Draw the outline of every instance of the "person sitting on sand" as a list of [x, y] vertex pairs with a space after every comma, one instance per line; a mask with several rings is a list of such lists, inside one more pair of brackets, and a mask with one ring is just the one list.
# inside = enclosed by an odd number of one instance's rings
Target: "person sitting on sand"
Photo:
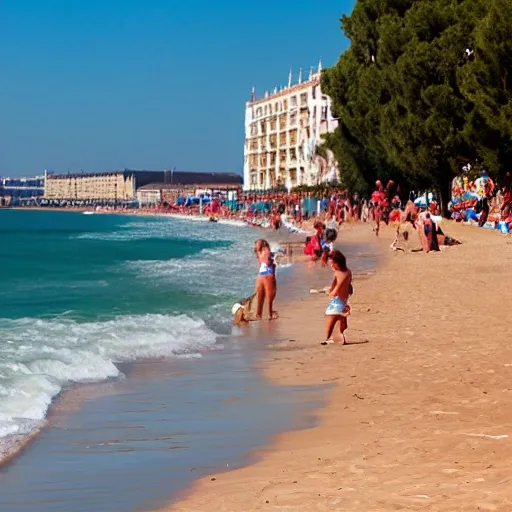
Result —
[[277, 312], [273, 310], [273, 305], [277, 291], [277, 285], [275, 273], [276, 267], [273, 254], [267, 241], [263, 239], [258, 239], [255, 243], [254, 251], [259, 263], [259, 271], [256, 280], [257, 305], [256, 318], [261, 321], [264, 305], [266, 299], [268, 305], [269, 319], [271, 320], [279, 318]]
[[257, 321], [256, 315], [252, 312], [252, 303], [256, 297], [256, 293], [255, 293], [249, 297], [245, 298], [241, 300], [232, 307], [233, 323], [234, 325], [239, 326], [244, 325], [252, 321]]
[[339, 322], [340, 325], [340, 332], [343, 340], [343, 344], [346, 344], [345, 332], [348, 326], [347, 318], [350, 313], [350, 308], [347, 303], [349, 298], [353, 291], [352, 286], [352, 274], [346, 263], [346, 258], [340, 251], [336, 250], [330, 255], [331, 265], [334, 275], [334, 279], [330, 288], [329, 294], [332, 298], [328, 305], [325, 314], [325, 324], [326, 334], [324, 345], [335, 343], [333, 336], [334, 329]]

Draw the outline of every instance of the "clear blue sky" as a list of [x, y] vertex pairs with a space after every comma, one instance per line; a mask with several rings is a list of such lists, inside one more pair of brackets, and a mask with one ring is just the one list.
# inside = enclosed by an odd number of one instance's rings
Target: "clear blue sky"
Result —
[[352, 9], [355, 0], [182, 0], [0, 0], [0, 175], [30, 175], [42, 173], [45, 168], [57, 171], [98, 171], [119, 168], [160, 169], [176, 167], [181, 170], [222, 171], [241, 172], [243, 164], [244, 108], [253, 84], [260, 95], [267, 89], [287, 83], [289, 68], [293, 68], [296, 77], [300, 66], [306, 75], [321, 56], [325, 67], [333, 65], [348, 44], [340, 29], [339, 17]]

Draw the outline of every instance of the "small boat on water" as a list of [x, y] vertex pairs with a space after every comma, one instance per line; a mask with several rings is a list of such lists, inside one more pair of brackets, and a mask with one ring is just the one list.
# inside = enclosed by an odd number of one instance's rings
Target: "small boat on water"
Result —
[[84, 215], [92, 215], [96, 212], [90, 211], [86, 211], [82, 212]]

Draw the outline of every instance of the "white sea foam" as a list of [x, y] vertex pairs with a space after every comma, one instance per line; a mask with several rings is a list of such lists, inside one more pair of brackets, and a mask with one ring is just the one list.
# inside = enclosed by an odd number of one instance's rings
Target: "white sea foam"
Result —
[[[171, 214], [168, 218], [179, 220], [195, 222], [209, 222], [209, 217], [203, 216], [198, 216], [178, 214]], [[217, 224], [233, 226], [234, 227], [248, 227], [247, 223], [241, 220], [225, 218], [218, 218]]]
[[178, 214], [169, 214], [168, 217], [173, 219], [190, 221], [193, 222], [209, 222], [209, 218], [207, 217], [203, 217], [194, 215]]
[[[0, 457], [19, 446], [19, 441], [36, 432], [43, 423], [52, 400], [64, 387], [72, 383], [89, 382], [121, 377], [116, 362], [165, 357], [193, 358], [200, 357], [203, 350], [219, 349], [214, 331], [227, 334], [231, 330], [229, 313], [233, 298], [225, 295], [241, 297], [252, 291], [257, 264], [251, 250], [256, 236], [252, 230], [237, 228], [247, 226], [242, 221], [226, 220], [209, 226], [206, 219], [194, 222], [194, 218], [173, 216], [165, 218], [139, 219], [127, 218], [121, 229], [113, 232], [83, 233], [78, 237], [99, 240], [124, 241], [158, 238], [174, 240], [178, 237], [199, 241], [218, 242], [217, 247], [209, 247], [187, 257], [165, 260], [142, 260], [119, 262], [116, 268], [119, 272], [132, 274], [133, 279], [151, 281], [184, 290], [219, 296], [219, 302], [202, 312], [202, 321], [187, 316], [145, 315], [128, 315], [105, 321], [76, 322], [71, 318], [74, 312], [64, 312], [51, 319], [0, 319]], [[110, 286], [106, 280], [100, 286]]]
[[143, 358], [182, 357], [198, 357], [201, 351], [214, 347], [217, 335], [201, 321], [184, 316], [148, 315], [122, 316], [108, 321], [79, 323], [61, 317], [51, 320], [44, 320], [27, 318], [18, 320], [0, 319], [0, 432], [0, 458], [8, 451], [10, 436], [29, 435], [35, 431], [44, 419], [52, 399], [67, 385], [74, 382], [93, 382], [122, 376], [114, 362], [129, 361]]
[[[234, 219], [221, 219], [215, 225], [217, 229], [205, 231], [206, 227], [205, 223], [210, 222], [207, 217], [190, 216], [174, 214], [165, 216], [156, 216], [150, 220], [131, 220], [120, 226], [122, 229], [118, 231], [100, 232], [87, 232], [72, 236], [71, 238], [110, 241], [128, 241], [145, 239], [150, 238], [168, 238], [180, 234], [187, 236], [194, 232], [194, 224], [198, 225], [202, 239], [206, 234], [210, 240], [225, 239], [227, 233], [225, 227], [233, 228], [235, 227], [246, 228], [247, 224], [242, 221]], [[219, 224], [225, 228], [221, 230], [218, 229]], [[179, 226], [187, 226], [183, 231]]]
[[135, 278], [145, 280], [149, 279], [159, 283], [165, 282], [172, 283], [183, 289], [189, 289], [198, 292], [202, 291], [210, 295], [224, 295], [228, 294], [242, 296], [253, 286], [256, 264], [252, 262], [250, 248], [245, 246], [242, 251], [240, 247], [228, 248], [219, 249], [203, 249], [199, 253], [182, 258], [165, 260], [140, 260], [125, 262], [122, 272], [127, 269], [132, 272]]
[[248, 227], [248, 224], [245, 222], [240, 220], [230, 219], [220, 219], [218, 224], [230, 225], [228, 226], [239, 227]]

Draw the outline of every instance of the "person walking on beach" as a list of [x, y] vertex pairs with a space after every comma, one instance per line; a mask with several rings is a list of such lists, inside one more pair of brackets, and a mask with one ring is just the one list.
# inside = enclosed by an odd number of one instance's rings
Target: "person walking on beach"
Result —
[[279, 318], [277, 312], [273, 310], [273, 306], [277, 291], [277, 285], [275, 273], [276, 267], [269, 243], [263, 239], [258, 239], [255, 243], [254, 251], [258, 260], [259, 265], [259, 269], [256, 281], [257, 307], [256, 318], [261, 320], [265, 303], [266, 300], [268, 306], [269, 318], [271, 320]]
[[376, 189], [372, 194], [371, 198], [372, 212], [372, 216], [375, 223], [374, 231], [377, 237], [379, 235], [380, 227], [380, 223], [383, 211], [383, 207], [385, 202], [385, 196], [384, 189], [380, 180], [376, 180]]
[[335, 343], [333, 335], [335, 327], [339, 322], [343, 344], [346, 344], [345, 332], [348, 327], [348, 323], [347, 318], [350, 313], [350, 308], [348, 305], [348, 300], [353, 291], [352, 286], [352, 275], [351, 270], [347, 267], [346, 258], [339, 250], [335, 250], [330, 254], [331, 265], [334, 275], [334, 279], [330, 288], [329, 294], [332, 298], [328, 305], [325, 314], [325, 331], [326, 333], [325, 340], [320, 344], [325, 345]]

